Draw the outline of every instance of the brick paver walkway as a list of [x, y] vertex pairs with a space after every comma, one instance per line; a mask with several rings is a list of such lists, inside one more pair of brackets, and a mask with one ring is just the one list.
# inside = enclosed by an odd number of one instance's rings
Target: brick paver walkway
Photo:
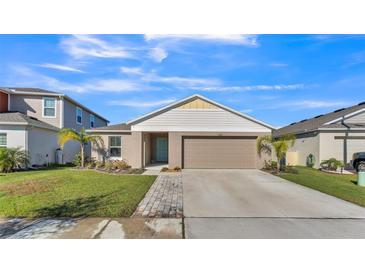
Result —
[[183, 209], [182, 200], [182, 182], [181, 173], [174, 173], [172, 174], [160, 174], [150, 189], [147, 193], [144, 199], [141, 201], [133, 215], [139, 217], [160, 217], [177, 218], [181, 218]]

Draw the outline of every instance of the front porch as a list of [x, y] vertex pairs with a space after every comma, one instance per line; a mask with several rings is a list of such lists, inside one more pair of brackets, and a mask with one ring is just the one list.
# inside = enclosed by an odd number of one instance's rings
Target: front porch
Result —
[[157, 169], [161, 170], [161, 168], [168, 165], [168, 132], [142, 132], [142, 148], [143, 166], [150, 169]]

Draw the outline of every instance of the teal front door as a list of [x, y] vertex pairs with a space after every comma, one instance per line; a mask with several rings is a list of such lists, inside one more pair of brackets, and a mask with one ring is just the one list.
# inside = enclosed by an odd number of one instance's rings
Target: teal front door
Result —
[[167, 138], [161, 137], [157, 137], [155, 140], [155, 161], [158, 162], [167, 162], [168, 160], [168, 142]]

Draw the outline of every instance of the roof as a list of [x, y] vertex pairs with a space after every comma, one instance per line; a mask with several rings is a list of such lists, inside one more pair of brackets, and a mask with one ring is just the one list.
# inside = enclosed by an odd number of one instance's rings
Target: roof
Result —
[[34, 95], [55, 96], [59, 97], [63, 97], [69, 101], [91, 113], [108, 122], [110, 121], [107, 119], [95, 112], [68, 96], [62, 93], [47, 90], [39, 88], [34, 88], [14, 87], [0, 87], [0, 90], [10, 94], [16, 94], [27, 95], [25, 94]]
[[35, 118], [31, 117], [19, 112], [7, 112], [5, 113], [0, 113], [0, 125], [20, 125], [31, 126], [48, 129], [50, 130], [59, 131], [59, 128], [53, 126], [47, 123], [40, 121]]
[[124, 131], [130, 131], [131, 127], [130, 125], [125, 123], [120, 123], [122, 124], [117, 124], [104, 127], [100, 127], [92, 129], [88, 129], [87, 131], [94, 132], [110, 132], [115, 131], [119, 132]]
[[148, 119], [177, 107], [185, 104], [189, 102], [194, 100], [199, 99], [203, 100], [211, 104], [237, 115], [255, 122], [260, 124], [271, 129], [275, 129], [274, 127], [264, 122], [254, 118], [246, 114], [240, 112], [228, 107], [211, 100], [199, 94], [195, 94], [193, 95], [188, 97], [171, 104], [164, 107], [132, 120], [128, 121], [127, 124], [132, 124], [132, 125]]
[[200, 99], [239, 116], [247, 119], [257, 123], [266, 127], [270, 129], [275, 129], [274, 127], [264, 122], [254, 118], [246, 114], [237, 111], [226, 106], [222, 105], [203, 96], [198, 94], [193, 94], [195, 95], [190, 96], [178, 101], [156, 110], [134, 119], [122, 124], [113, 125], [105, 127], [100, 128], [96, 128], [88, 131], [92, 132], [103, 131], [129, 131], [133, 125], [161, 114], [175, 108], [197, 99]]
[[354, 112], [359, 111], [363, 109], [365, 110], [365, 101], [356, 105], [346, 108], [342, 108], [326, 114], [316, 116], [312, 118], [303, 120], [299, 122], [291, 124], [285, 127], [279, 129], [274, 132], [274, 136], [281, 136], [289, 133], [296, 134], [308, 132], [316, 130], [320, 128], [342, 128], [337, 124], [331, 124], [331, 122], [335, 122], [337, 120], [341, 120], [341, 118], [346, 116]]
[[42, 93], [57, 94], [57, 95], [61, 93], [59, 93], [43, 89], [37, 88], [31, 88], [13, 87], [8, 87], [6, 88], [0, 88], [1, 89], [6, 89], [11, 91], [20, 92], [37, 93]]

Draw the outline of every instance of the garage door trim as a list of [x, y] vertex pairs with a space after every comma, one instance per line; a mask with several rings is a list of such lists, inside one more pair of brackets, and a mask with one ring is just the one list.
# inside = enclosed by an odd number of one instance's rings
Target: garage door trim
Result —
[[257, 136], [182, 136], [182, 140], [181, 145], [182, 143], [181, 152], [182, 158], [181, 165], [182, 163], [182, 168], [184, 168], [184, 152], [185, 140], [188, 139], [250, 139], [248, 140], [256, 139], [259, 137]]

